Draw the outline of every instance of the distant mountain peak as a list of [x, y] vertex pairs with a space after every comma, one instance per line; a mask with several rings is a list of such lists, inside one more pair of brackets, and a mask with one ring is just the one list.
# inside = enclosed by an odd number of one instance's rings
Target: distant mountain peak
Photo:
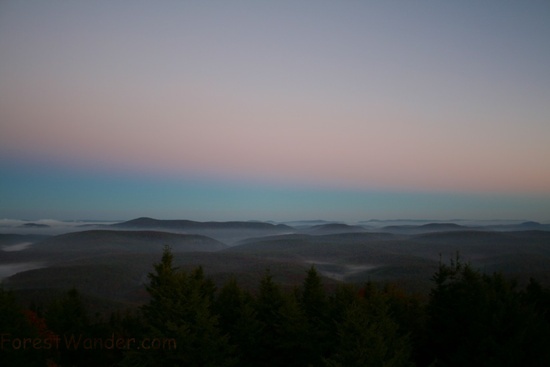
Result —
[[541, 223], [534, 221], [526, 221], [522, 223], [521, 222], [520, 226], [525, 227], [538, 227], [542, 225]]

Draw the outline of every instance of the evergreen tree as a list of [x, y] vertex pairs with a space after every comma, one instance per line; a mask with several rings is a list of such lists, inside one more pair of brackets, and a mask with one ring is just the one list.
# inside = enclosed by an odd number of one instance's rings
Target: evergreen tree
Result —
[[413, 359], [417, 365], [422, 365], [423, 357], [423, 353], [422, 348], [425, 344], [426, 330], [426, 317], [425, 306], [418, 296], [406, 294], [404, 290], [390, 283], [383, 286], [382, 293], [387, 300], [389, 313], [398, 326], [398, 332], [400, 336], [409, 337], [412, 347]]
[[550, 322], [550, 289], [542, 287], [542, 286], [536, 279], [530, 278], [529, 282], [525, 290], [521, 295], [523, 301], [527, 304], [533, 307], [534, 311], [540, 319], [544, 319], [548, 325]]
[[428, 334], [429, 342], [426, 349], [433, 352], [432, 359], [443, 365], [451, 366], [474, 365], [487, 366], [548, 365], [550, 361], [547, 349], [548, 333], [541, 331], [540, 325], [544, 323], [544, 319], [537, 319], [538, 315], [532, 306], [522, 301], [521, 295], [515, 288], [515, 283], [506, 279], [500, 274], [486, 275], [474, 270], [470, 265], [461, 263], [458, 259], [449, 266], [441, 264], [434, 278], [435, 286], [432, 290], [428, 307]]
[[278, 345], [281, 339], [280, 331], [281, 319], [280, 311], [284, 302], [282, 293], [279, 286], [274, 281], [268, 269], [261, 280], [255, 304], [255, 308], [258, 320], [260, 324], [260, 333], [258, 343], [258, 350], [256, 354], [262, 359], [256, 362], [260, 364], [265, 363], [265, 366], [275, 366], [282, 365], [281, 358], [283, 357], [278, 349]]
[[221, 289], [215, 303], [215, 312], [219, 317], [219, 324], [221, 331], [229, 337], [229, 341], [234, 350], [235, 356], [239, 366], [257, 366], [257, 361], [262, 359], [258, 354], [258, 344], [261, 328], [260, 322], [257, 320], [252, 297], [249, 293], [242, 290], [238, 285], [236, 280], [232, 277]]
[[313, 265], [308, 271], [303, 283], [300, 301], [300, 305], [306, 319], [307, 335], [303, 343], [309, 354], [309, 362], [313, 365], [320, 365], [324, 357], [327, 357], [333, 343], [330, 333], [330, 325], [328, 299], [321, 278]]
[[173, 256], [170, 249], [166, 246], [160, 263], [154, 266], [155, 272], [149, 274], [150, 283], [147, 289], [151, 296], [150, 302], [142, 307], [143, 313], [150, 330], [147, 337], [176, 342], [176, 348], [162, 348], [155, 351], [145, 351], [129, 353], [125, 362], [129, 364], [146, 361], [149, 365], [169, 366], [174, 365], [197, 366], [227, 366], [233, 364], [227, 338], [220, 333], [217, 317], [211, 311], [215, 288], [211, 280], [205, 278], [202, 267], [197, 268], [189, 274], [173, 267]]
[[399, 335], [397, 325], [388, 314], [388, 307], [383, 297], [371, 297], [368, 301], [363, 298], [358, 298], [353, 302], [347, 305], [343, 313], [343, 319], [337, 326], [338, 336], [337, 349], [331, 357], [325, 360], [327, 366], [349, 367], [354, 366], [360, 367], [375, 366], [411, 366], [410, 357], [410, 344], [407, 337]]
[[59, 337], [59, 355], [58, 362], [62, 365], [81, 365], [93, 360], [97, 353], [83, 345], [82, 341], [92, 337], [88, 313], [79, 291], [73, 287], [60, 298], [50, 303], [46, 310], [45, 316], [46, 324]]
[[256, 301], [257, 318], [261, 326], [258, 348], [259, 355], [262, 359], [257, 361], [258, 365], [269, 366], [303, 366], [305, 358], [304, 338], [306, 337], [306, 323], [294, 294], [283, 294], [279, 285], [274, 282], [268, 270], [261, 281]]
[[308, 271], [303, 283], [303, 288], [301, 298], [301, 305], [304, 311], [307, 316], [308, 322], [315, 323], [325, 322], [328, 310], [327, 300], [327, 296], [323, 286], [321, 278], [313, 265]]
[[53, 301], [47, 309], [45, 316], [47, 324], [51, 330], [60, 335], [78, 335], [88, 333], [90, 325], [88, 313], [79, 291], [73, 287], [61, 298]]
[[294, 366], [299, 367], [311, 365], [319, 359], [312, 353], [312, 349], [308, 339], [311, 335], [308, 333], [307, 320], [294, 293], [284, 293], [283, 302], [279, 311], [280, 316], [277, 327], [279, 339], [275, 349], [284, 357], [281, 365], [286, 366]]

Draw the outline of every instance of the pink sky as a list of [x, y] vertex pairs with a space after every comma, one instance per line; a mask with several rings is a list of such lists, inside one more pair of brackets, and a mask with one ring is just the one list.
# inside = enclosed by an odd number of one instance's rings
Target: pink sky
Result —
[[550, 7], [547, 3], [503, 4], [496, 2], [457, 4], [393, 2], [346, 3], [336, 2], [279, 2], [275, 4], [208, 2], [170, 2], [148, 3], [121, 2], [5, 1], [0, 6], [0, 154], [7, 160], [22, 160], [129, 171], [171, 177], [191, 175], [339, 189], [501, 193], [550, 195], [550, 42]]

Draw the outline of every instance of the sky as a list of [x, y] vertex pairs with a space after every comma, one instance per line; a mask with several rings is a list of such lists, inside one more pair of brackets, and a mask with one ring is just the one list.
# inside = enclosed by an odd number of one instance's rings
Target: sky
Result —
[[291, 220], [314, 219], [357, 221], [372, 219], [525, 219], [550, 222], [550, 5], [547, 1], [130, 1], [5, 1], [0, 2], [0, 218], [125, 220], [141, 216], [202, 220]]

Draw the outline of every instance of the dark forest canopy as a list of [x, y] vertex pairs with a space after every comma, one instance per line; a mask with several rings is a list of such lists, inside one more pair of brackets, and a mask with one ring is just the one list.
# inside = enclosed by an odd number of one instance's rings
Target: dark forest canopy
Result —
[[433, 286], [426, 302], [393, 285], [368, 283], [360, 287], [342, 284], [328, 292], [314, 266], [309, 269], [301, 286], [285, 291], [267, 270], [254, 291], [244, 290], [233, 277], [218, 289], [200, 267], [187, 271], [174, 267], [172, 251], [166, 247], [161, 259], [150, 273], [148, 286], [149, 300], [137, 310], [122, 310], [106, 315], [91, 314], [79, 290], [72, 289], [45, 307], [21, 307], [13, 292], [0, 289], [0, 328], [2, 335], [1, 365], [14, 366], [40, 365], [57, 366], [123, 365], [166, 366], [174, 365], [195, 366], [474, 366], [546, 366], [550, 364], [550, 291], [533, 279], [522, 289], [501, 274], [484, 274], [456, 259], [447, 264], [441, 263], [432, 278]]

